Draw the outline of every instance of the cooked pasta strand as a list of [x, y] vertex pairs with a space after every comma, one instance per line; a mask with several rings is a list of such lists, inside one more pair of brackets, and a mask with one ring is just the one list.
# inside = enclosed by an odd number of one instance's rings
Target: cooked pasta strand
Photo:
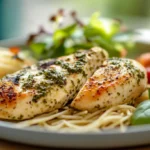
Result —
[[57, 110], [52, 112], [48, 114], [43, 115], [30, 120], [24, 121], [20, 123], [17, 124], [17, 128], [18, 127], [22, 128], [31, 126], [36, 124], [37, 125], [42, 126], [46, 129], [52, 131], [58, 131], [67, 132], [65, 131], [72, 132], [80, 132], [93, 131], [97, 131], [114, 128], [119, 126], [122, 132], [124, 131], [126, 126], [130, 124], [130, 119], [135, 109], [133, 106], [127, 105], [117, 105], [119, 106], [114, 106], [106, 110], [99, 110], [92, 113], [90, 113], [87, 111], [81, 111], [73, 110], [72, 108], [66, 107], [63, 109], [59, 111]]

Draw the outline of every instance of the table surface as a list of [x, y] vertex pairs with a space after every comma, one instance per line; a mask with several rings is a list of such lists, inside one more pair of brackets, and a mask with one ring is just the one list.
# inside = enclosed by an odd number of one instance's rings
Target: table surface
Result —
[[[55, 150], [59, 150], [61, 149], [53, 148], [45, 148], [32, 146], [21, 144], [16, 143], [12, 142], [4, 141], [5, 140], [0, 140], [0, 150], [11, 150], [9, 149], [14, 150], [49, 150], [47, 149]], [[131, 148], [127, 148], [117, 149], [118, 150], [150, 150], [150, 145], [146, 145], [148, 146], [143, 146]], [[64, 148], [60, 148], [65, 150], [67, 149]]]

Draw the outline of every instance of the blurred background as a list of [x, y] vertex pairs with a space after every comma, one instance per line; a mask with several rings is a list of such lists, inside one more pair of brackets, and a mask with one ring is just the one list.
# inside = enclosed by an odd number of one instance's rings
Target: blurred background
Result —
[[50, 0], [0, 0], [0, 40], [15, 37], [22, 37], [26, 36], [30, 33], [32, 32], [33, 33], [37, 31], [40, 25], [44, 25], [48, 28], [49, 27], [48, 20], [49, 16], [54, 13], [60, 8], [63, 8], [67, 10], [75, 10], [77, 11], [79, 16], [82, 18], [90, 16], [93, 12], [97, 11], [101, 11], [101, 16], [106, 17], [110, 17], [120, 19], [127, 25], [131, 28], [137, 29], [138, 28], [150, 28], [150, 0], [104, 0]]

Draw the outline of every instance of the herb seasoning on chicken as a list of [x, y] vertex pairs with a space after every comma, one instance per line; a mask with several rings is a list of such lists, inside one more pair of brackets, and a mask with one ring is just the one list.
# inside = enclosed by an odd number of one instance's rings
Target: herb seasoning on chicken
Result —
[[73, 107], [80, 110], [86, 110], [91, 111], [95, 110], [109, 107], [121, 104], [130, 104], [146, 90], [147, 85], [147, 81], [146, 72], [143, 66], [142, 66], [137, 62], [133, 60], [129, 59], [112, 58], [104, 62], [104, 65], [99, 68], [94, 74], [85, 84], [80, 91], [77, 96], [73, 101], [71, 105]]
[[109, 57], [106, 51], [100, 48], [93, 48], [88, 51], [80, 51], [75, 54], [58, 58], [58, 59], [42, 61], [37, 64], [27, 68], [22, 69], [22, 70], [10, 75], [8, 75], [0, 81], [0, 118], [7, 119], [17, 120], [21, 120], [31, 118], [39, 114], [52, 111], [59, 108], [62, 108], [69, 100], [74, 98], [74, 97], [86, 81], [103, 62], [105, 60]]

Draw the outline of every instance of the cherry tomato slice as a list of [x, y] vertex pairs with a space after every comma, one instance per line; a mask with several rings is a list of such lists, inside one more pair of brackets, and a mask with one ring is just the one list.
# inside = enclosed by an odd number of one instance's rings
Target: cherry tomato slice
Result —
[[19, 47], [10, 47], [10, 49], [9, 47], [10, 51], [16, 55], [19, 53], [20, 49]]
[[150, 67], [147, 67], [146, 70], [147, 72], [148, 82], [150, 85]]
[[150, 67], [150, 51], [149, 53], [145, 53], [138, 57], [137, 60], [138, 61], [144, 66], [146, 67]]

